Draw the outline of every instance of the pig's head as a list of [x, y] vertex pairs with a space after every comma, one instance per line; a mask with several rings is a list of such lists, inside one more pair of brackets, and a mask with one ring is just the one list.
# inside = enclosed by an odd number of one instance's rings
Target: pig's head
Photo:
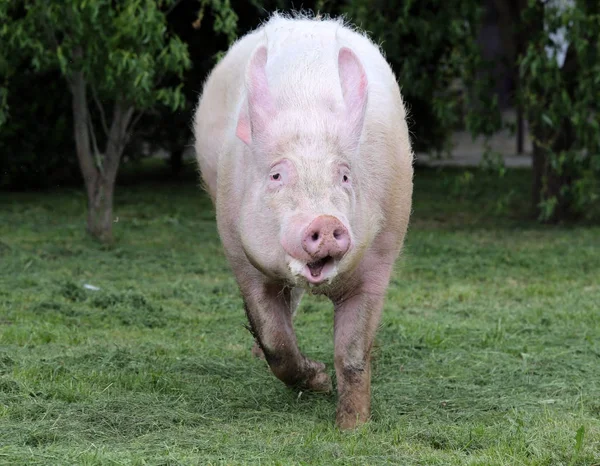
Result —
[[[340, 93], [336, 96], [325, 94], [322, 99], [315, 99], [312, 94], [288, 99], [284, 91], [276, 95], [270, 89], [266, 71], [267, 49], [261, 45], [249, 61], [246, 77], [247, 100], [238, 120], [236, 134], [248, 147], [244, 155], [244, 204], [241, 208], [241, 239], [245, 253], [254, 266], [269, 276], [286, 279], [296, 285], [314, 288], [326, 287], [340, 276], [354, 268], [364, 251], [365, 220], [359, 211], [361, 179], [355, 169], [358, 164], [357, 153], [364, 121], [367, 99], [367, 76], [357, 56], [349, 48], [341, 48], [337, 56], [337, 74], [328, 81], [339, 84]], [[323, 80], [328, 78], [309, 72], [303, 79]]]

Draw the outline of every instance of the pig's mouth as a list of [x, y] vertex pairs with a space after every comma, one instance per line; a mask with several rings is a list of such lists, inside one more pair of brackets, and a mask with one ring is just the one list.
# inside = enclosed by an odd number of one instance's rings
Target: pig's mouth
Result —
[[319, 284], [330, 278], [335, 267], [334, 260], [331, 256], [327, 256], [316, 261], [307, 263], [302, 272], [303, 277], [307, 279], [310, 284]]
[[327, 282], [331, 282], [337, 274], [338, 261], [331, 256], [327, 256], [321, 259], [308, 263], [288, 256], [288, 265], [292, 273], [297, 279], [301, 277], [308, 282], [308, 285], [317, 286]]
[[327, 262], [332, 259], [330, 256], [327, 256], [323, 258], [314, 262], [308, 263], [307, 262], [307, 266], [310, 272], [311, 276], [316, 278], [320, 276], [323, 269]]

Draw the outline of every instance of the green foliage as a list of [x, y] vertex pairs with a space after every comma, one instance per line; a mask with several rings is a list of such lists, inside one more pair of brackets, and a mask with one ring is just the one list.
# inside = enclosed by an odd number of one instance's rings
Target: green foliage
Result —
[[[114, 122], [113, 111], [118, 107], [135, 109], [137, 116], [114, 134], [112, 147], [123, 144], [130, 135], [138, 116], [157, 107], [172, 111], [183, 108], [185, 101], [181, 83], [183, 73], [191, 67], [187, 46], [180, 38], [167, 32], [166, 11], [176, 5], [178, 1], [129, 0], [125, 2], [101, 1], [69, 1], [12, 0], [2, 2], [0, 39], [4, 47], [0, 61], [0, 76], [6, 84], [5, 88], [0, 87], [0, 99], [9, 105], [0, 106], [0, 124], [8, 114], [14, 117], [0, 125], [0, 147], [9, 155], [2, 160], [3, 175], [0, 183], [21, 188], [44, 185], [58, 180], [56, 167], [64, 175], [76, 164], [73, 143], [73, 123], [87, 119], [89, 137], [93, 147], [79, 147], [80, 155], [90, 149], [99, 166], [103, 165], [104, 152], [109, 149], [108, 139]], [[70, 92], [74, 93], [74, 75], [81, 72], [83, 76], [83, 92], [87, 92], [87, 110], [73, 118]], [[42, 85], [44, 78], [55, 72], [63, 76], [65, 85], [54, 83]], [[32, 85], [32, 91], [21, 93], [24, 83]], [[89, 170], [83, 175], [88, 182], [91, 177]], [[55, 139], [61, 139], [62, 145], [58, 148]], [[23, 95], [28, 95], [29, 100], [23, 101]], [[69, 122], [70, 128], [65, 127], [64, 122]]]
[[[76, 71], [82, 70], [90, 85], [97, 90], [99, 99], [107, 98], [112, 99], [123, 96], [138, 109], [147, 109], [160, 102], [175, 110], [182, 105], [181, 89], [177, 87], [161, 88], [160, 84], [165, 75], [172, 73], [181, 77], [185, 69], [191, 66], [186, 45], [177, 37], [167, 37], [164, 12], [160, 8], [160, 4], [153, 0], [129, 0], [125, 2], [114, 2], [109, 0], [87, 1], [72, 0], [64, 1], [12, 0], [14, 6], [24, 7], [26, 13], [21, 17], [17, 17], [8, 25], [1, 38], [14, 50], [19, 50], [21, 56], [30, 57], [31, 63], [38, 72], [58, 67], [67, 80]], [[82, 48], [81, 58], [76, 52], [77, 48]], [[173, 2], [161, 2], [166, 6]]]
[[[190, 126], [193, 116], [193, 110], [197, 104], [198, 95], [207, 74], [227, 48], [237, 38], [238, 17], [234, 8], [238, 5], [232, 5], [229, 0], [199, 0], [175, 3], [167, 16], [167, 27], [170, 34], [175, 35], [187, 44], [190, 56], [194, 58], [194, 66], [185, 72], [181, 91], [184, 97], [184, 102], [180, 110], [167, 118], [164, 111], [147, 112], [140, 121], [136, 132], [128, 147], [128, 154], [135, 157], [140, 155], [143, 145], [150, 143], [150, 153], [160, 148], [176, 154], [180, 153], [188, 145], [191, 134]], [[248, 15], [252, 20], [255, 16]]]
[[[479, 0], [462, 0], [450, 2], [443, 0], [397, 0], [391, 1], [351, 0], [343, 10], [353, 22], [370, 33], [375, 41], [380, 43], [394, 69], [410, 111], [416, 150], [443, 149], [452, 130], [461, 124], [467, 106], [479, 110], [477, 118], [468, 118], [469, 127], [485, 134], [491, 134], [498, 125], [495, 101], [488, 91], [490, 84], [488, 75], [481, 75], [484, 64], [475, 41], [481, 9]], [[455, 83], [474, 88], [470, 93], [456, 92]]]
[[[600, 98], [600, 14], [597, 2], [576, 1], [573, 8], [558, 8], [565, 2], [542, 2], [530, 0], [521, 14], [512, 19], [514, 28], [526, 42], [525, 53], [510, 65], [520, 68], [521, 82], [518, 97], [528, 117], [533, 138], [542, 159], [542, 167], [534, 171], [534, 196], [538, 197], [540, 219], [565, 218], [573, 214], [597, 218], [600, 214], [600, 118], [597, 111]], [[490, 136], [506, 124], [501, 121], [496, 97], [491, 91], [494, 79], [475, 42], [482, 2], [466, 0], [456, 2], [400, 0], [391, 2], [358, 0], [350, 0], [345, 10], [351, 19], [368, 31], [380, 42], [396, 72], [412, 116], [415, 150], [442, 149], [452, 130], [463, 120], [473, 135]], [[570, 63], [561, 68], [553, 57], [547, 57], [546, 48], [557, 48], [551, 37], [561, 27], [566, 28], [566, 38], [570, 44]], [[484, 155], [485, 163], [502, 176], [504, 169], [501, 158], [488, 150]], [[454, 91], [454, 83], [461, 83], [469, 92], [463, 93]]]
[[201, 6], [198, 16], [200, 20], [204, 14], [207, 7], [211, 8], [214, 17], [213, 30], [215, 34], [223, 34], [227, 39], [230, 45], [237, 37], [237, 30], [238, 16], [233, 9], [229, 0], [200, 0]]
[[[571, 213], [591, 217], [600, 215], [600, 118], [598, 102], [600, 102], [600, 7], [592, 2], [577, 2], [573, 8], [560, 8], [556, 5], [548, 4], [541, 11], [538, 3], [531, 1], [526, 11], [526, 24], [538, 21], [542, 17], [546, 24], [545, 29], [540, 28], [532, 34], [525, 54], [520, 61], [521, 74], [523, 83], [522, 98], [528, 113], [534, 142], [544, 157], [544, 173], [540, 195], [540, 219], [546, 220], [554, 216], [557, 208], [561, 205]], [[550, 37], [564, 27], [566, 40], [570, 43], [565, 63], [561, 68], [555, 57], [559, 44]], [[546, 49], [553, 52], [549, 55], [543, 51]]]
[[[237, 17], [228, 0], [150, 2], [152, 8], [146, 11], [144, 2], [122, 2], [110, 11], [97, 2], [70, 3], [71, 8], [83, 5], [86, 9], [74, 11], [84, 23], [83, 29], [92, 33], [83, 37], [94, 56], [85, 65], [92, 75], [88, 80], [93, 92], [88, 92], [89, 105], [100, 146], [104, 136], [101, 130], [101, 115], [94, 101], [95, 96], [104, 108], [105, 117], [111, 118], [111, 104], [123, 88], [127, 90], [127, 97], [136, 96], [135, 105], [144, 112], [130, 138], [127, 150], [128, 157], [140, 157], [140, 142], [151, 141], [152, 148], [161, 147], [176, 151], [184, 147], [190, 134], [189, 125], [201, 83], [214, 61], [203, 63], [202, 58], [211, 56], [228, 45], [215, 36], [216, 30], [230, 41], [235, 38]], [[51, 38], [46, 34], [26, 41], [41, 41], [48, 46], [43, 60], [34, 60], [38, 66], [35, 71], [31, 64], [31, 46], [13, 52], [11, 61], [3, 60], [0, 50], [0, 102], [7, 97], [4, 114], [0, 105], [0, 148], [5, 155], [0, 162], [0, 186], [23, 188], [36, 188], [81, 178], [72, 169], [78, 165], [73, 155], [73, 122], [68, 83], [56, 82], [57, 77], [39, 67], [40, 63], [47, 63], [46, 69], [59, 69], [68, 76], [74, 67], [68, 59], [69, 45], [64, 41], [53, 56]], [[37, 11], [26, 10], [33, 16], [26, 17], [25, 1], [2, 2], [0, 12], [5, 12], [1, 37], [13, 37], [13, 45], [42, 23], [53, 21], [58, 15], [66, 14], [61, 1], [50, 3], [49, 12], [40, 7]], [[195, 64], [191, 68], [186, 49], [196, 58]], [[65, 30], [71, 26], [63, 21], [54, 26]], [[2, 119], [10, 113], [11, 117], [2, 128]], [[27, 89], [27, 102], [20, 98]], [[62, 38], [65, 31], [56, 31], [56, 35]], [[148, 109], [154, 99], [159, 105]], [[163, 36], [164, 48], [159, 47]], [[143, 23], [136, 29], [137, 20]], [[170, 67], [177, 71], [168, 73]]]
[[[199, 189], [193, 167], [176, 182], [158, 182], [161, 173], [147, 172], [143, 166], [123, 166], [116, 205], [118, 246], [106, 247], [87, 239], [82, 231], [84, 194], [66, 188], [46, 193], [0, 193], [0, 464], [307, 464], [494, 465], [560, 465], [589, 466], [600, 462], [600, 331], [597, 304], [600, 300], [600, 256], [597, 252], [600, 227], [541, 228], [532, 221], [510, 220], [522, 210], [496, 215], [493, 208], [507, 184], [517, 190], [517, 201], [529, 193], [529, 171], [508, 170], [504, 181], [485, 173], [469, 179], [464, 190], [453, 191], [468, 178], [454, 170], [416, 170], [414, 217], [403, 256], [394, 274], [374, 349], [373, 384], [373, 422], [354, 433], [339, 432], [334, 426], [336, 398], [286, 389], [250, 351], [252, 343], [237, 286], [223, 255], [209, 199]], [[333, 375], [332, 305], [325, 300], [308, 295], [302, 302], [295, 324], [302, 349], [311, 357], [324, 361]], [[84, 288], [85, 283], [102, 288], [97, 291]]]

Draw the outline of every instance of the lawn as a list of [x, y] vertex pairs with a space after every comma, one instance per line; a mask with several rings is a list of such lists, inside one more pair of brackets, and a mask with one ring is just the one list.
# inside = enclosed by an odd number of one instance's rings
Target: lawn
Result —
[[[374, 352], [372, 422], [352, 433], [343, 433], [334, 428], [336, 396], [297, 392], [285, 387], [271, 374], [263, 361], [253, 358], [241, 300], [220, 245], [209, 200], [198, 188], [192, 169], [179, 182], [151, 173], [135, 176], [136, 166], [123, 175], [116, 199], [115, 245], [106, 248], [85, 237], [85, 197], [77, 187], [61, 187], [45, 193], [0, 193], [0, 464], [227, 464], [588, 465], [600, 463], [600, 226], [541, 227], [523, 216], [529, 192], [527, 171], [509, 171], [504, 180], [478, 174], [474, 179], [461, 170], [417, 169], [413, 218], [402, 259], [395, 270]], [[325, 299], [309, 296], [302, 303], [296, 321], [301, 348], [310, 356], [325, 362], [333, 376], [332, 307]]]

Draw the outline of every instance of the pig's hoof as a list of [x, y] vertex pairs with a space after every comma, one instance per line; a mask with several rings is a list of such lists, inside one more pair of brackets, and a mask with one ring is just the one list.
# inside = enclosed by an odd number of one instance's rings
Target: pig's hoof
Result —
[[314, 392], [321, 393], [328, 393], [332, 391], [332, 382], [330, 376], [326, 373], [321, 371], [316, 373], [305, 382], [305, 388]]
[[336, 424], [340, 430], [349, 430], [354, 429], [366, 423], [369, 419], [369, 412], [368, 408], [361, 409], [357, 409], [354, 407], [345, 406], [342, 404], [338, 406], [336, 417]]
[[264, 352], [263, 351], [259, 346], [257, 342], [255, 342], [253, 346], [251, 351], [254, 356], [261, 359], [265, 360]]
[[309, 375], [303, 384], [303, 388], [320, 393], [327, 393], [332, 391], [332, 382], [330, 376], [325, 371], [326, 367], [324, 363], [307, 359], [305, 360], [308, 366], [307, 371]]

